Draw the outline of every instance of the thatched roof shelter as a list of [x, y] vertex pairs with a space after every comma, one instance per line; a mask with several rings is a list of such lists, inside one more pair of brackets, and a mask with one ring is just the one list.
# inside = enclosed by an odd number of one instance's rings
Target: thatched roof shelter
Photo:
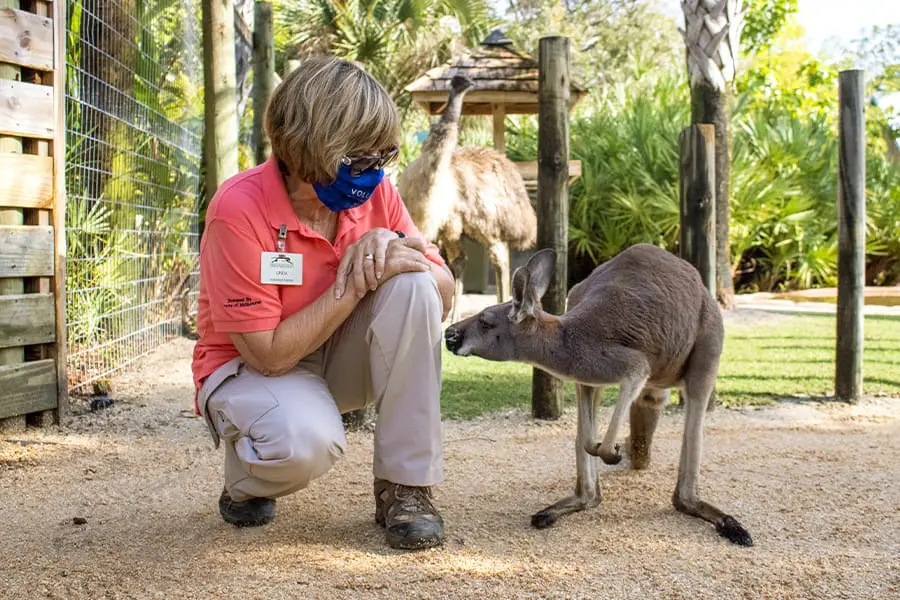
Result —
[[[477, 48], [430, 71], [404, 88], [410, 92], [414, 101], [424, 108], [429, 115], [440, 115], [447, 98], [450, 81], [455, 75], [464, 75], [474, 81], [475, 87], [467, 93], [463, 105], [463, 115], [493, 115], [498, 107], [502, 108], [504, 114], [538, 114], [538, 63], [535, 58], [513, 48], [512, 43], [500, 30], [494, 30]], [[582, 87], [573, 82], [571, 86], [571, 106], [577, 103], [586, 93]]]
[[[493, 133], [494, 147], [502, 152], [505, 148], [504, 133], [504, 117], [509, 114], [538, 114], [538, 62], [536, 58], [514, 48], [511, 41], [499, 29], [495, 29], [477, 48], [451, 60], [447, 63], [429, 71], [405, 88], [416, 102], [430, 115], [439, 115], [446, 104], [451, 79], [457, 75], [465, 75], [475, 83], [475, 87], [465, 95], [462, 110], [462, 115], [493, 115]], [[586, 95], [587, 91], [575, 82], [570, 82], [570, 109]], [[536, 179], [537, 163], [519, 163], [527, 182], [533, 186]], [[580, 161], [570, 161], [570, 175], [574, 179], [581, 175]]]

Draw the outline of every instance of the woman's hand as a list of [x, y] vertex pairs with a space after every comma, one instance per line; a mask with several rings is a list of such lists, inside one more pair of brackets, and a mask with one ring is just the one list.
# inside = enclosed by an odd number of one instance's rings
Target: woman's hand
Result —
[[386, 255], [383, 275], [379, 280], [379, 284], [399, 274], [409, 272], [427, 272], [431, 270], [432, 263], [425, 257], [426, 243], [422, 238], [405, 238], [393, 240], [389, 243]]
[[[400, 272], [429, 270], [429, 262], [424, 256], [425, 245], [423, 240], [402, 239], [395, 233], [383, 228], [376, 228], [366, 233], [347, 249], [338, 268], [335, 289], [336, 298], [341, 298], [349, 285], [359, 299], [369, 291], [375, 289], [383, 279], [389, 267], [391, 272], [388, 278]], [[388, 261], [392, 263], [391, 267], [386, 266]]]

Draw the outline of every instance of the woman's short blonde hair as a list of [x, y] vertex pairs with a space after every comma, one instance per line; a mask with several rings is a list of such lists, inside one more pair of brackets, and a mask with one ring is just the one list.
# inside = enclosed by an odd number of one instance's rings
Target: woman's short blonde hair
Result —
[[359, 66], [351, 62], [331, 57], [308, 58], [286, 77], [273, 93], [266, 109], [265, 129], [271, 143], [272, 153], [287, 172], [309, 183], [326, 183], [334, 180], [342, 156], [383, 153], [399, 145], [400, 123], [396, 108], [383, 86]]

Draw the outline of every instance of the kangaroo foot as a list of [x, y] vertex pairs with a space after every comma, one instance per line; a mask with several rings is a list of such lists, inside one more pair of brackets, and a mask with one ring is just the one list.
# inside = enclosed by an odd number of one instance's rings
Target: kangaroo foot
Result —
[[725, 515], [720, 522], [716, 522], [716, 529], [720, 536], [724, 537], [735, 544], [743, 546], [753, 546], [753, 541], [751, 536], [747, 530], [735, 519], [729, 515]]
[[632, 469], [637, 470], [641, 470], [645, 469], [649, 466], [651, 455], [650, 450], [651, 446], [649, 442], [646, 438], [632, 437], [630, 440], [630, 460]]
[[673, 505], [678, 511], [688, 515], [700, 518], [713, 524], [719, 534], [735, 544], [743, 546], [753, 546], [753, 541], [748, 531], [733, 517], [706, 502], [692, 498], [681, 498], [677, 492], [673, 495]]
[[604, 463], [608, 465], [615, 465], [622, 461], [622, 455], [620, 451], [621, 446], [617, 443], [612, 450], [605, 448], [601, 442], [593, 445], [587, 444], [584, 449], [587, 453], [601, 458]]
[[534, 528], [541, 529], [552, 526], [560, 517], [576, 512], [595, 507], [600, 503], [600, 496], [584, 497], [574, 495], [565, 498], [554, 504], [532, 515], [531, 524]]

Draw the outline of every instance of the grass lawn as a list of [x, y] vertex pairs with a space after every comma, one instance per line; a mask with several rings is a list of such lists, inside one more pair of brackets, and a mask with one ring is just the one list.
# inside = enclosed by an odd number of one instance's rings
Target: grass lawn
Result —
[[[833, 389], [835, 345], [835, 317], [831, 315], [807, 314], [764, 317], [757, 322], [726, 321], [726, 340], [717, 387], [721, 403], [732, 406], [771, 403], [782, 397], [829, 396]], [[517, 363], [495, 363], [472, 357], [463, 359], [450, 354], [444, 349], [442, 409], [445, 417], [467, 419], [486, 413], [512, 408], [530, 407], [531, 387], [531, 368]], [[864, 387], [866, 394], [887, 394], [900, 397], [900, 318], [881, 316], [867, 316], [865, 322]], [[575, 402], [574, 384], [566, 384], [566, 404]], [[612, 386], [603, 393], [609, 403], [614, 402], [617, 390]]]

